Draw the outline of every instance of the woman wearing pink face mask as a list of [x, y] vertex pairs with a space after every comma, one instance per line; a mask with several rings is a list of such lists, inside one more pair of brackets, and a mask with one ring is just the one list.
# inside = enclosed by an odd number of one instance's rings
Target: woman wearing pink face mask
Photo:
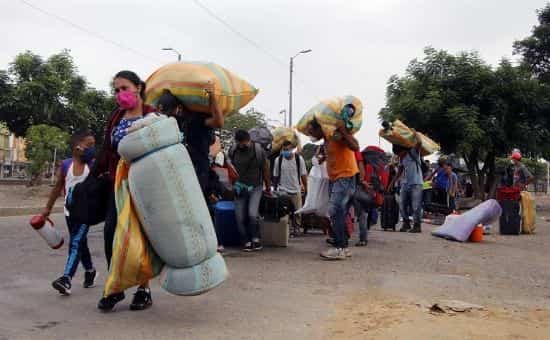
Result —
[[[109, 202], [105, 222], [104, 230], [105, 252], [108, 266], [111, 262], [113, 241], [117, 222], [117, 213], [114, 194], [114, 182], [117, 167], [120, 157], [117, 151], [119, 142], [128, 134], [128, 128], [135, 122], [144, 117], [148, 113], [155, 112], [155, 108], [144, 104], [145, 83], [132, 71], [122, 71], [116, 74], [113, 81], [118, 107], [111, 115], [106, 126], [104, 140], [102, 156], [98, 162], [98, 166], [96, 170], [96, 175], [103, 175], [108, 177], [113, 184], [113, 188]], [[152, 306], [152, 301], [149, 287], [139, 287], [130, 306], [130, 310], [142, 310]], [[98, 304], [98, 308], [103, 311], [111, 311], [117, 303], [124, 299], [125, 295], [121, 292], [101, 299]]]

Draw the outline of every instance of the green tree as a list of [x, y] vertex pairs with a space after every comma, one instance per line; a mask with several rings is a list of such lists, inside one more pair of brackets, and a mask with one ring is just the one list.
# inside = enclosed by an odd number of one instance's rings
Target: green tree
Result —
[[10, 130], [19, 136], [24, 136], [31, 125], [44, 124], [58, 127], [70, 134], [81, 128], [92, 128], [100, 138], [103, 126], [99, 127], [114, 106], [112, 97], [105, 93], [89, 87], [85, 78], [78, 74], [77, 69], [69, 52], [65, 50], [60, 53], [53, 55], [46, 60], [39, 56], [29, 51], [19, 54], [11, 64], [8, 72], [0, 71], [0, 121], [5, 121]]
[[528, 69], [514, 66], [504, 59], [495, 71], [474, 52], [465, 52], [454, 55], [427, 47], [423, 60], [412, 60], [404, 77], [392, 76], [389, 81], [387, 91], [387, 103], [380, 113], [380, 117], [385, 120], [401, 119], [408, 125], [428, 134], [441, 144], [443, 153], [456, 154], [464, 159], [472, 176], [475, 195], [480, 198], [485, 198], [485, 192], [494, 190], [496, 182], [495, 171], [495, 161], [497, 156], [504, 157], [513, 147], [520, 147], [525, 154], [536, 156], [548, 153], [549, 121], [547, 116], [550, 100], [546, 86], [532, 77]]
[[26, 151], [26, 155], [30, 162], [28, 169], [31, 178], [30, 185], [38, 184], [45, 169], [45, 165], [53, 160], [55, 150], [57, 150], [58, 155], [65, 153], [68, 148], [69, 134], [56, 127], [45, 125], [34, 125], [27, 130], [26, 139], [27, 146]]
[[550, 82], [550, 4], [547, 4], [547, 6], [537, 11], [539, 25], [534, 26], [531, 36], [521, 40], [514, 42], [514, 53], [519, 54], [523, 57], [523, 63], [528, 66], [537, 77], [545, 82]]
[[267, 120], [265, 114], [261, 112], [257, 111], [253, 108], [249, 108], [245, 113], [236, 113], [231, 115], [225, 119], [224, 127], [220, 130], [220, 137], [223, 146], [226, 151], [233, 143], [233, 138], [236, 131], [240, 129], [249, 130], [254, 127], [267, 127]]

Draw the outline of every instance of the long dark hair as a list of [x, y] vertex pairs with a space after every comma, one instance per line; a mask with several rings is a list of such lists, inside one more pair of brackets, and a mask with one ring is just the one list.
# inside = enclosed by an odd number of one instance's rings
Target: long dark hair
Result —
[[140, 78], [136, 73], [128, 70], [125, 70], [118, 72], [113, 79], [120, 78], [125, 79], [131, 82], [137, 87], [141, 86], [140, 95], [141, 99], [145, 101], [145, 96], [146, 84]]

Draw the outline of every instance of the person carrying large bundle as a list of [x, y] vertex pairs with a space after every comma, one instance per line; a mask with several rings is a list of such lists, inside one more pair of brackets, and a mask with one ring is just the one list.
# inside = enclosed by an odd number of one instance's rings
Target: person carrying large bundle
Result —
[[150, 75], [146, 82], [146, 102], [157, 106], [166, 115], [176, 117], [179, 126], [184, 135], [184, 142], [191, 156], [203, 194], [208, 186], [209, 160], [209, 147], [215, 140], [214, 129], [224, 127], [224, 116], [236, 112], [251, 101], [259, 91], [249, 83], [226, 69], [214, 63], [208, 62], [178, 62], [163, 66]]
[[298, 131], [309, 136], [308, 125], [314, 120], [321, 126], [324, 136], [331, 138], [336, 134], [338, 139], [338, 128], [342, 123], [351, 136], [360, 130], [362, 123], [362, 116], [363, 106], [360, 100], [353, 96], [349, 96], [337, 97], [322, 101], [307, 111], [298, 123], [296, 127]]
[[321, 253], [322, 258], [328, 260], [344, 260], [352, 255], [348, 247], [348, 238], [346, 234], [346, 216], [352, 204], [352, 199], [356, 189], [356, 176], [359, 171], [354, 152], [359, 150], [358, 141], [352, 136], [361, 128], [362, 116], [362, 104], [356, 97], [348, 96], [321, 102], [309, 111], [298, 124], [298, 130], [316, 140], [324, 139], [326, 144], [327, 168], [330, 184], [329, 213], [335, 238], [335, 247]]
[[118, 148], [121, 159], [118, 166], [115, 184], [118, 218], [110, 270], [103, 295], [107, 297], [160, 274], [162, 287], [170, 293], [178, 295], [197, 295], [216, 287], [224, 281], [227, 275], [227, 270], [224, 260], [217, 252], [217, 242], [213, 226], [205, 201], [195, 197], [200, 188], [193, 166], [186, 148], [181, 144], [181, 136], [175, 119], [155, 114], [151, 114], [132, 125], [127, 134], [120, 142]]
[[426, 156], [434, 153], [440, 150], [440, 146], [427, 136], [408, 127], [401, 120], [396, 120], [392, 123], [384, 121], [382, 124], [383, 128], [379, 131], [379, 136], [385, 139], [394, 145], [398, 145], [408, 149], [414, 148], [420, 142], [420, 148], [421, 156]]

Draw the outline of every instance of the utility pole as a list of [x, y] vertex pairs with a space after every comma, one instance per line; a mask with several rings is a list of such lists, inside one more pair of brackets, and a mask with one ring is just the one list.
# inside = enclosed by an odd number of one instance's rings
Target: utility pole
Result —
[[313, 50], [309, 49], [306, 49], [308, 50], [303, 50], [297, 53], [297, 54], [290, 58], [290, 74], [289, 78], [290, 82], [289, 87], [289, 103], [288, 122], [288, 126], [291, 127], [293, 123], [292, 118], [292, 112], [293, 92], [292, 94], [293, 88], [293, 61], [298, 55], [303, 54], [309, 53]]

